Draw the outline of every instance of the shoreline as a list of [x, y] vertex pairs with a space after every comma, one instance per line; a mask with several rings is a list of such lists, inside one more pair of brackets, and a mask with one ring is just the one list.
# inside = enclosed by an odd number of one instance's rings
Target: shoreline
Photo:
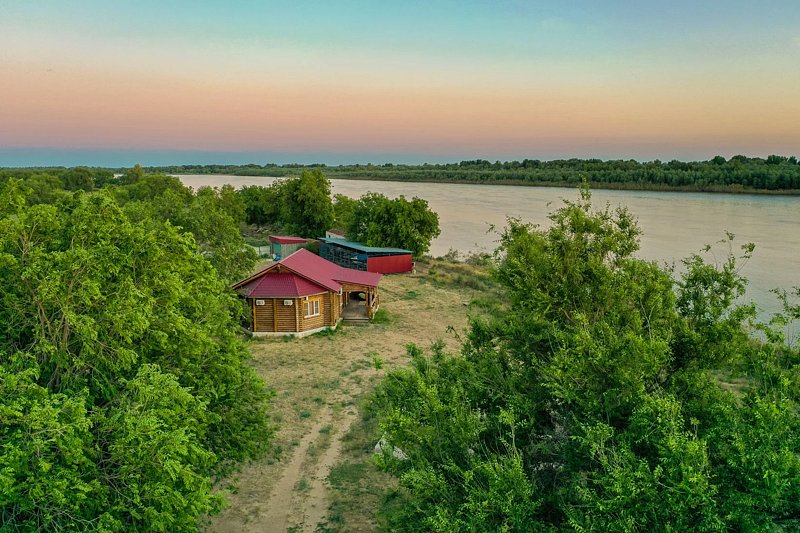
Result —
[[[726, 187], [701, 187], [649, 186], [645, 184], [633, 184], [597, 182], [588, 181], [590, 189], [614, 190], [640, 192], [661, 192], [698, 193], [765, 196], [785, 196], [789, 197], [800, 196], [800, 189], [787, 189], [779, 190], [746, 188], [738, 186]], [[581, 182], [534, 182], [511, 180], [445, 180], [423, 179], [394, 179], [390, 177], [371, 176], [367, 177], [339, 176], [334, 173], [327, 173], [327, 177], [331, 180], [370, 181], [380, 181], [402, 183], [432, 183], [450, 185], [487, 185], [533, 187], [544, 187], [574, 189], [579, 186]], [[298, 176], [294, 174], [279, 176], [255, 175], [243, 174], [207, 173], [201, 174], [171, 174], [181, 176], [211, 177], [218, 176], [230, 176], [240, 178], [253, 178], [286, 179]]]

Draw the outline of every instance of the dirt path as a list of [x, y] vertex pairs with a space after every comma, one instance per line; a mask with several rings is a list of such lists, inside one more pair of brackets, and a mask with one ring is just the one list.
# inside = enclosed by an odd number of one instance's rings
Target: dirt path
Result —
[[319, 524], [325, 520], [330, 500], [328, 494], [329, 487], [327, 479], [333, 467], [338, 461], [342, 447], [342, 439], [347, 433], [357, 417], [355, 410], [348, 411], [338, 428], [336, 438], [320, 458], [304, 507], [303, 531], [313, 533]]
[[255, 368], [277, 392], [271, 407], [271, 415], [277, 428], [273, 443], [280, 454], [249, 465], [227, 482], [232, 488], [228, 495], [229, 507], [210, 521], [210, 530], [223, 533], [254, 532], [313, 531], [327, 518], [330, 488], [327, 477], [342, 455], [343, 438], [359, 416], [356, 403], [386, 371], [407, 364], [406, 345], [413, 342], [424, 348], [441, 338], [453, 349], [458, 344], [448, 325], [461, 332], [467, 323], [465, 302], [472, 295], [467, 291], [442, 288], [426, 283], [425, 276], [386, 276], [381, 283], [381, 301], [389, 317], [388, 323], [343, 327], [331, 336], [318, 335], [301, 339], [274, 339], [252, 342], [251, 347]]
[[288, 527], [288, 521], [293, 514], [293, 510], [298, 508], [297, 495], [295, 489], [301, 479], [301, 474], [304, 463], [308, 460], [308, 449], [312, 442], [319, 438], [320, 430], [331, 422], [331, 409], [324, 409], [316, 423], [303, 438], [295, 450], [291, 460], [287, 465], [279, 481], [273, 489], [266, 503], [266, 512], [255, 526], [264, 531], [285, 531]]

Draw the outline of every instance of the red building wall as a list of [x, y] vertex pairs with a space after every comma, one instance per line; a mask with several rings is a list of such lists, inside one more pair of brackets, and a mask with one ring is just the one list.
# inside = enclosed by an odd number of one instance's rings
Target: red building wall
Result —
[[413, 265], [411, 254], [404, 254], [400, 255], [382, 256], [372, 257], [368, 257], [367, 262], [367, 271], [385, 274], [411, 272]]

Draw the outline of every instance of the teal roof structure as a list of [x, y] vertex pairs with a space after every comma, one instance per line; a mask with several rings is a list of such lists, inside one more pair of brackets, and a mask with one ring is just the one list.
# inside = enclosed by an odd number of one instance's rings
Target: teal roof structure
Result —
[[410, 250], [390, 247], [375, 247], [367, 246], [362, 243], [339, 238], [320, 238], [319, 241], [330, 244], [337, 245], [355, 250], [366, 254], [375, 253], [411, 254], [414, 253]]

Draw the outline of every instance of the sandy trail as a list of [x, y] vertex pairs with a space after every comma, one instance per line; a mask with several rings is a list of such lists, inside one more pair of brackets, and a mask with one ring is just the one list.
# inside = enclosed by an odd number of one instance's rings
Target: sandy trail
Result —
[[272, 490], [269, 498], [265, 504], [266, 512], [263, 516], [258, 516], [258, 522], [248, 531], [286, 531], [289, 524], [289, 519], [295, 512], [301, 502], [297, 501], [299, 495], [295, 493], [295, 488], [300, 480], [303, 465], [308, 459], [309, 445], [319, 437], [321, 429], [330, 423], [332, 417], [330, 409], [324, 409], [321, 416], [316, 423], [303, 438], [295, 450], [291, 460], [287, 465], [280, 480]]
[[343, 420], [338, 422], [338, 427], [335, 439], [320, 458], [316, 468], [316, 474], [313, 478], [311, 488], [305, 501], [303, 516], [303, 531], [313, 533], [319, 524], [325, 520], [327, 514], [329, 501], [328, 491], [329, 485], [327, 480], [331, 470], [338, 461], [342, 447], [342, 439], [347, 433], [357, 417], [356, 411], [352, 410], [346, 413]]

